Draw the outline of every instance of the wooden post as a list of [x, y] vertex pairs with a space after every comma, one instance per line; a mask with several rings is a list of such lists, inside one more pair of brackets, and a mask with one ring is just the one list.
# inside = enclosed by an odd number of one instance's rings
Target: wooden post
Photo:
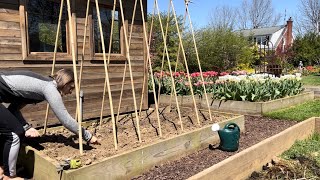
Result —
[[27, 58], [27, 42], [26, 29], [26, 25], [25, 21], [26, 23], [25, 8], [25, 4], [26, 6], [25, 0], [20, 0], [19, 11], [20, 21], [21, 37], [21, 43], [22, 47], [21, 45], [22, 51], [22, 58], [25, 59]]
[[120, 7], [121, 13], [122, 23], [125, 30], [124, 31], [125, 40], [126, 50], [126, 56], [128, 61], [129, 67], [130, 76], [132, 89], [134, 105], [137, 127], [138, 138], [140, 143], [142, 142], [141, 138], [140, 127], [139, 119], [137, 109], [137, 105], [136, 101], [135, 90], [134, 85], [132, 72], [131, 59], [129, 51], [129, 47], [128, 38], [125, 26], [124, 20], [124, 16], [123, 9], [122, 0], [119, 0]]
[[188, 80], [190, 88], [191, 94], [193, 99], [194, 107], [195, 111], [198, 124], [199, 126], [200, 124], [200, 122], [198, 113], [198, 109], [196, 103], [195, 96], [194, 98], [194, 93], [191, 80], [189, 71], [188, 64], [187, 62], [184, 48], [181, 35], [177, 19], [174, 7], [173, 1], [171, 0], [170, 1], [172, 8], [173, 13], [178, 34], [180, 43], [181, 45], [182, 52], [186, 67], [187, 74], [188, 76]]
[[[55, 74], [54, 73], [56, 60], [57, 46], [59, 35], [60, 28], [61, 24], [61, 20], [63, 8], [64, 0], [61, 0], [61, 3], [59, 16], [58, 25], [56, 35], [55, 45], [53, 57], [53, 61], [51, 75]], [[49, 108], [49, 104], [47, 103], [45, 119], [44, 127], [44, 131], [43, 134], [46, 134], [48, 120]]]
[[[111, 92], [109, 79], [108, 70], [108, 66], [106, 58], [105, 48], [103, 32], [101, 21], [99, 8], [98, 1], [99, 0], [95, 0], [97, 14], [99, 26], [102, 45], [103, 54], [105, 71], [105, 84], [107, 83], [108, 92], [110, 107], [112, 121], [113, 127], [113, 132], [115, 149], [117, 150], [117, 142], [116, 133], [115, 122], [113, 105]], [[103, 95], [102, 108], [103, 108], [105, 94]], [[104, 93], [105, 93], [106, 89], [106, 86], [104, 86]], [[114, 5], [114, 7], [116, 3], [115, 2], [117, 0], [114, 0]], [[101, 124], [101, 118], [100, 120], [100, 126]], [[110, 52], [109, 53], [110, 55]]]

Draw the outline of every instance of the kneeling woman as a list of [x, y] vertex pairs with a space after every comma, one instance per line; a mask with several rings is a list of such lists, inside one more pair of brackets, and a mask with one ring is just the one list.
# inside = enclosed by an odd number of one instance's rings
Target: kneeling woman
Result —
[[[62, 96], [69, 94], [71, 94], [74, 88], [74, 78], [72, 70], [61, 69], [52, 77], [45, 77], [30, 71], [14, 71], [0, 72], [0, 102], [10, 103], [9, 107], [7, 108], [0, 104], [0, 152], [3, 152], [0, 155], [0, 166], [2, 167], [4, 175], [4, 179], [9, 179], [16, 176], [16, 164], [21, 140], [24, 136], [29, 137], [35, 137], [39, 136], [38, 131], [30, 126], [23, 117], [20, 111], [26, 104], [38, 103], [45, 100], [48, 102], [52, 110], [64, 127], [76, 134], [78, 134], [78, 124], [69, 114], [62, 100]], [[88, 142], [94, 144], [99, 144], [99, 143], [96, 137], [86, 130], [83, 129], [83, 139]]]

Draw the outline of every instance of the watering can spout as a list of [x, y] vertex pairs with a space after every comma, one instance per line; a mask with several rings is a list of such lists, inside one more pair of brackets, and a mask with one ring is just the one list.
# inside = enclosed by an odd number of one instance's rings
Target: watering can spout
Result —
[[218, 133], [220, 138], [220, 149], [224, 151], [231, 151], [229, 152], [237, 151], [239, 146], [240, 133], [240, 129], [238, 125], [235, 123], [229, 123], [225, 125], [223, 129], [219, 130], [218, 129]]

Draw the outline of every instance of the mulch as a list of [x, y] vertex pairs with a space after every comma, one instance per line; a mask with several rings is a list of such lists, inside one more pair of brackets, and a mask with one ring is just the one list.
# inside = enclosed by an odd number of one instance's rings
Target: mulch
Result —
[[239, 150], [235, 152], [225, 152], [218, 149], [213, 149], [208, 147], [192, 154], [186, 156], [174, 161], [168, 162], [154, 166], [151, 170], [139, 176], [132, 178], [137, 180], [144, 179], [142, 180], [151, 179], [163, 180], [172, 179], [186, 179], [206, 169], [243, 150], [247, 148], [292, 126], [298, 122], [293, 121], [273, 119], [265, 117], [257, 116], [245, 116], [245, 124], [246, 130], [241, 134], [239, 146]]

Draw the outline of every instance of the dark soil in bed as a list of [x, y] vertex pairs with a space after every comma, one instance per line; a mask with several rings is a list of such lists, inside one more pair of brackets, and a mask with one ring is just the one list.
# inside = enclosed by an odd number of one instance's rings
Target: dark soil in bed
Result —
[[297, 122], [283, 120], [271, 119], [266, 117], [254, 116], [245, 116], [245, 125], [246, 131], [241, 134], [239, 150], [235, 152], [225, 152], [218, 149], [211, 150], [209, 147], [187, 156], [183, 157], [178, 160], [157, 165], [149, 171], [141, 175], [132, 179], [139, 179], [143, 180], [148, 179], [161, 179], [165, 180], [170, 179], [186, 179], [223, 160], [253, 145], [284, 130], [293, 125], [297, 123]]

